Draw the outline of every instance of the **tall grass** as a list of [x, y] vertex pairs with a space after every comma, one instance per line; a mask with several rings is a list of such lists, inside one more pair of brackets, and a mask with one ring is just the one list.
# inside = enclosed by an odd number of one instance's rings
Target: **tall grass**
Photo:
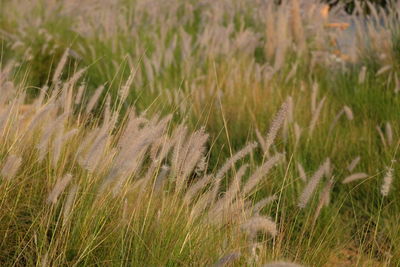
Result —
[[313, 266], [358, 265], [365, 266], [397, 266], [400, 262], [398, 175], [399, 118], [400, 106], [398, 74], [398, 9], [391, 7], [385, 10], [369, 5], [369, 14], [363, 14], [363, 5], [355, 5], [353, 14], [347, 14], [340, 5], [329, 10], [321, 2], [293, 0], [276, 5], [271, 1], [158, 1], [148, 0], [126, 1], [3, 1], [0, 16], [1, 57], [0, 64], [0, 200], [0, 261], [7, 265], [132, 265], [136, 266], [195, 265], [259, 265], [282, 260]]
[[[254, 215], [248, 197], [281, 156], [275, 156], [246, 180], [247, 169], [241, 168], [236, 174], [234, 165], [256, 149], [257, 144], [250, 144], [227, 161], [222, 168], [214, 173], [207, 173], [206, 143], [209, 136], [202, 130], [191, 132], [182, 124], [171, 128], [171, 116], [147, 118], [136, 113], [132, 107], [126, 115], [121, 115], [121, 105], [103, 105], [101, 117], [93, 117], [90, 112], [95, 105], [100, 105], [97, 90], [91, 98], [86, 109], [79, 109], [74, 100], [79, 92], [72, 78], [62, 84], [58, 79], [65, 62], [61, 60], [53, 77], [55, 86], [48, 96], [29, 104], [23, 89], [15, 85], [5, 76], [0, 88], [9, 92], [2, 100], [2, 157], [4, 161], [1, 172], [2, 178], [2, 209], [7, 210], [2, 216], [2, 259], [3, 263], [57, 265], [61, 264], [104, 263], [108, 261], [112, 264], [209, 264], [225, 253], [233, 252], [246, 244], [246, 235], [240, 232], [240, 227], [247, 229], [254, 240], [254, 234], [261, 230], [275, 237], [277, 233], [275, 222], [259, 214]], [[221, 180], [226, 180], [230, 185], [225, 194], [221, 186]]]

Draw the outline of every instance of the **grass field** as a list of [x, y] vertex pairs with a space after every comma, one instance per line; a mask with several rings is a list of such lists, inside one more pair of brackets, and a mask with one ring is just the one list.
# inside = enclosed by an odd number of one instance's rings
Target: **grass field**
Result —
[[131, 0], [61, 0], [0, 0], [0, 265], [5, 266], [349, 266], [400, 266], [400, 183], [399, 179], [400, 111], [400, 29], [398, 5], [389, 5], [384, 9], [365, 2], [355, 4], [353, 15], [346, 14], [340, 4], [330, 10], [318, 1], [289, 0], [277, 5], [273, 1], [253, 0]]

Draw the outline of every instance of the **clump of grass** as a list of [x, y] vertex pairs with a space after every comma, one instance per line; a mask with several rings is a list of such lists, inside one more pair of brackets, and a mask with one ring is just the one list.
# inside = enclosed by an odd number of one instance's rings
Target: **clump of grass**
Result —
[[[3, 43], [0, 63], [0, 168], [2, 193], [0, 199], [1, 262], [23, 265], [156, 265], [201, 265], [218, 264], [257, 265], [278, 260], [287, 260], [312, 265], [325, 265], [327, 259], [334, 265], [397, 265], [400, 248], [397, 188], [397, 161], [393, 161], [388, 170], [381, 173], [390, 160], [396, 160], [400, 109], [398, 66], [398, 13], [396, 9], [381, 10], [371, 5], [367, 16], [358, 5], [354, 14], [345, 14], [339, 5], [331, 9], [319, 2], [294, 0], [277, 4], [272, 1], [235, 0], [205, 1], [79, 1], [2, 1], [4, 8], [0, 9], [0, 37]], [[347, 254], [356, 254], [349, 260]]]
[[[246, 243], [246, 234], [239, 229], [250, 228], [270, 229], [267, 233], [274, 237], [278, 234], [274, 222], [260, 214], [261, 208], [269, 202], [259, 203], [257, 215], [253, 215], [252, 207], [246, 204], [248, 196], [253, 193], [267, 173], [283, 156], [278, 153], [258, 169], [246, 181], [244, 165], [236, 174], [230, 174], [237, 162], [253, 152], [257, 147], [256, 143], [250, 144], [232, 156], [218, 171], [207, 173], [206, 145], [208, 136], [203, 129], [191, 132], [182, 124], [172, 128], [170, 116], [148, 118], [135, 112], [133, 108], [123, 116], [121, 112], [121, 105], [106, 105], [100, 118], [93, 119], [90, 112], [99, 102], [98, 91], [92, 96], [87, 109], [80, 109], [73, 99], [81, 96], [78, 88], [70, 80], [62, 84], [57, 73], [54, 83], [58, 85], [49, 97], [29, 105], [28, 112], [24, 111], [25, 101], [23, 91], [17, 87], [13, 89], [18, 97], [3, 99], [0, 109], [5, 111], [3, 130], [0, 137], [2, 144], [1, 150], [5, 158], [2, 170], [2, 208], [8, 209], [8, 215], [2, 218], [2, 231], [11, 232], [3, 238], [3, 245], [10, 246], [13, 242], [13, 250], [9, 250], [4, 262], [27, 263], [35, 258], [43, 264], [82, 264], [120, 259], [121, 264], [142, 262], [164, 264], [178, 262], [202, 264], [211, 263], [215, 258]], [[29, 205], [23, 228], [14, 229], [11, 219], [22, 220], [24, 205]], [[223, 194], [222, 179], [232, 180], [228, 177], [234, 177], [227, 191]], [[60, 62], [58, 72], [62, 72], [64, 62]], [[248, 239], [255, 235], [251, 229]], [[21, 241], [17, 239], [20, 234], [24, 235]], [[119, 245], [110, 247], [114, 241]], [[19, 197], [13, 200], [14, 193]], [[216, 251], [207, 252], [208, 248]]]

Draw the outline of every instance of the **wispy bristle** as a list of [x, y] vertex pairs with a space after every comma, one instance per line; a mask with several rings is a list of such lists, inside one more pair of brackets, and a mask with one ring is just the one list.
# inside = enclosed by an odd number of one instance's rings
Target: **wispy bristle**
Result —
[[366, 74], [366, 70], [367, 70], [366, 66], [363, 66], [361, 69], [361, 70], [358, 77], [358, 82], [361, 84], [365, 82]]
[[356, 173], [346, 177], [342, 182], [344, 184], [345, 184], [355, 181], [367, 178], [368, 176], [368, 174], [364, 173]]
[[245, 184], [243, 188], [243, 194], [249, 194], [260, 182], [263, 177], [268, 174], [272, 167], [276, 165], [283, 157], [283, 155], [281, 154], [277, 154], [272, 157], [266, 162], [257, 169], [249, 178]]
[[352, 111], [350, 107], [346, 106], [345, 105], [343, 109], [345, 113], [347, 118], [349, 119], [347, 120], [353, 120], [354, 118], [353, 112]]
[[135, 71], [132, 69], [131, 68], [130, 74], [126, 82], [122, 87], [120, 91], [119, 89], [119, 94], [121, 102], [124, 102], [129, 94], [129, 91], [132, 85], [134, 77], [135, 77], [136, 71]]
[[162, 187], [164, 183], [170, 169], [167, 165], [163, 165], [156, 178], [154, 185], [154, 189], [156, 192], [160, 190]]
[[72, 175], [70, 174], [66, 174], [63, 178], [58, 181], [57, 182], [52, 190], [49, 194], [47, 200], [48, 204], [49, 203], [55, 204], [56, 203], [59, 196], [64, 190], [72, 179]]
[[360, 156], [356, 156], [358, 157], [354, 158], [348, 166], [347, 169], [348, 170], [351, 172], [353, 171], [360, 161], [361, 157]]
[[254, 214], [258, 215], [265, 206], [274, 201], [278, 198], [277, 197], [276, 195], [272, 195], [272, 196], [267, 197], [261, 200], [254, 204], [253, 208], [252, 209], [253, 214]]
[[206, 175], [197, 181], [192, 185], [189, 187], [185, 195], [184, 200], [185, 203], [189, 204], [191, 201], [200, 190], [204, 189], [204, 188], [211, 180], [212, 176], [210, 175]]
[[267, 146], [263, 136], [262, 135], [258, 129], [258, 128], [255, 130], [256, 136], [260, 145], [264, 152], [265, 151], [267, 150]]
[[58, 82], [66, 63], [68, 56], [69, 52], [69, 48], [67, 48], [64, 52], [57, 66], [52, 79], [53, 84], [56, 84]]
[[391, 125], [388, 121], [385, 125], [385, 127], [386, 139], [389, 146], [391, 146], [393, 142], [393, 133]]
[[93, 95], [90, 99], [87, 105], [86, 112], [86, 113], [90, 113], [94, 107], [97, 103], [104, 88], [104, 85], [102, 85], [98, 87]]
[[392, 167], [389, 167], [386, 172], [382, 186], [381, 190], [381, 194], [386, 197], [389, 194], [393, 180], [393, 171], [394, 171]]
[[321, 212], [321, 211], [324, 206], [328, 206], [330, 202], [330, 195], [333, 183], [333, 179], [332, 178], [328, 180], [321, 193], [320, 196], [319, 202], [314, 214], [313, 225], [314, 225]]
[[269, 150], [275, 139], [279, 130], [282, 126], [285, 120], [287, 114], [289, 103], [287, 99], [282, 105], [278, 112], [274, 118], [266, 138], [265, 141], [265, 147], [264, 152], [268, 157], [269, 155]]
[[83, 95], [85, 88], [85, 84], [81, 84], [78, 88], [77, 94], [76, 94], [74, 103], [76, 104], [80, 104], [82, 100]]
[[243, 224], [242, 225], [242, 229], [252, 238], [254, 238], [259, 231], [270, 234], [271, 236], [275, 237], [277, 234], [277, 227], [275, 223], [270, 219], [265, 217], [259, 216], [254, 216], [248, 220]]
[[308, 184], [304, 188], [302, 193], [299, 198], [298, 205], [301, 208], [305, 208], [311, 197], [319, 182], [323, 176], [325, 173], [326, 175], [327, 169], [328, 169], [330, 164], [330, 160], [328, 158], [319, 168], [309, 180]]
[[78, 191], [78, 185], [74, 185], [70, 188], [63, 210], [63, 224], [64, 226], [67, 222], [70, 216], [77, 191]]
[[230, 168], [232, 168], [235, 163], [236, 162], [244, 157], [253, 151], [257, 146], [258, 145], [254, 143], [250, 143], [252, 144], [249, 144], [234, 155], [229, 159], [226, 162], [220, 169], [217, 173], [215, 177], [216, 180], [220, 180]]
[[313, 83], [312, 87], [311, 102], [311, 113], [313, 113], [314, 114], [317, 107], [317, 97], [319, 89], [318, 83], [314, 82], [316, 83]]
[[22, 158], [16, 155], [12, 154], [7, 157], [4, 165], [1, 171], [1, 175], [7, 179], [8, 180], [10, 180], [14, 178], [17, 173], [20, 166], [22, 162]]

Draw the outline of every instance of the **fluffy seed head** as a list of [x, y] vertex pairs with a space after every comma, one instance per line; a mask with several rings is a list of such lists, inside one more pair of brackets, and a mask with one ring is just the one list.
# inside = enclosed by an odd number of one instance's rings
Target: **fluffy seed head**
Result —
[[17, 173], [22, 161], [22, 158], [13, 154], [10, 154], [7, 158], [5, 163], [1, 171], [1, 175], [7, 179], [8, 180], [10, 180], [14, 178]]
[[254, 238], [259, 231], [270, 234], [271, 236], [275, 237], [277, 234], [277, 227], [275, 223], [270, 219], [265, 217], [259, 216], [256, 216], [252, 217], [243, 224], [241, 228], [252, 238]]
[[351, 175], [350, 175], [345, 178], [342, 182], [344, 184], [345, 184], [355, 181], [367, 178], [368, 176], [368, 174], [364, 173], [356, 173]]
[[347, 169], [351, 172], [353, 171], [360, 161], [361, 157], [359, 156], [357, 156], [357, 157], [353, 159], [351, 163], [348, 165]]
[[282, 105], [278, 112], [274, 118], [269, 131], [266, 138], [265, 143], [265, 148], [264, 152], [268, 157], [270, 147], [273, 143], [276, 137], [279, 130], [282, 126], [285, 120], [287, 113], [290, 101], [286, 100]]
[[354, 118], [353, 112], [352, 111], [350, 107], [346, 106], [344, 106], [343, 109], [347, 118], [349, 119], [347, 120], [353, 120]]
[[298, 205], [301, 208], [305, 208], [313, 193], [322, 177], [329, 171], [330, 161], [328, 158], [319, 168], [309, 180], [308, 184], [307, 184], [299, 198]]
[[386, 197], [387, 195], [388, 197], [389, 191], [390, 191], [393, 180], [393, 168], [389, 167], [386, 172], [382, 186], [381, 190], [381, 194]]
[[72, 175], [70, 174], [66, 174], [63, 178], [58, 181], [48, 196], [47, 201], [48, 203], [55, 204], [57, 201], [58, 197], [64, 190], [72, 179]]

